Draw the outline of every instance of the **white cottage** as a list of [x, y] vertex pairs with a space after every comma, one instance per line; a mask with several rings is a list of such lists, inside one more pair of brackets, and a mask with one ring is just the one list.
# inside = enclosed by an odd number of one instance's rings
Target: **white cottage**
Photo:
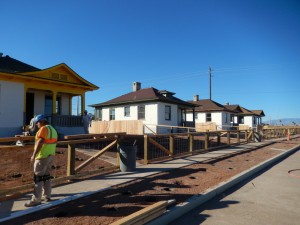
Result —
[[187, 121], [192, 122], [193, 120], [193, 115], [195, 118], [195, 126], [198, 131], [213, 130], [226, 130], [230, 129], [233, 125], [235, 111], [231, 110], [216, 102], [212, 100], [208, 99], [203, 99], [199, 100], [199, 96], [195, 94], [193, 101], [188, 101], [188, 102], [196, 104], [197, 106], [194, 111], [194, 112], [190, 110], [190, 111], [187, 112]]
[[241, 129], [251, 129], [262, 123], [261, 117], [265, 116], [263, 110], [249, 110], [238, 105], [231, 105], [228, 103], [224, 105], [221, 104], [209, 99], [205, 99], [199, 100], [199, 95], [195, 95], [193, 101], [188, 101], [197, 105], [194, 112], [190, 111], [187, 112], [187, 121], [193, 121], [193, 114], [195, 118], [195, 126], [198, 131], [213, 130], [224, 130], [237, 129], [238, 126]]
[[[95, 107], [95, 120], [102, 121], [111, 121], [110, 125], [115, 121], [142, 121], [142, 124], [147, 125], [148, 131], [144, 129], [144, 133], [152, 132], [155, 133], [165, 133], [167, 128], [163, 131], [162, 129], [158, 130], [159, 126], [184, 126], [186, 119], [186, 110], [192, 110], [195, 106], [195, 105], [174, 97], [175, 93], [164, 90], [160, 91], [152, 87], [142, 89], [140, 82], [133, 82], [133, 91], [105, 102], [91, 105], [91, 107]], [[113, 130], [118, 131], [124, 131], [122, 130]]]
[[240, 119], [241, 117], [239, 125], [240, 127], [244, 127], [245, 129], [250, 128], [250, 129], [258, 127], [256, 126], [262, 124], [262, 117], [266, 116], [265, 115], [263, 111], [264, 110], [249, 110], [243, 107], [241, 107], [242, 111], [243, 112], [239, 115]]

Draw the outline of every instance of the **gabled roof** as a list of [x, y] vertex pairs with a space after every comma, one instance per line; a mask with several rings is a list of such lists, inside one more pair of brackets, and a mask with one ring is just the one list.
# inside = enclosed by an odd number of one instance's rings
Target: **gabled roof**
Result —
[[243, 112], [242, 108], [238, 105], [226, 105], [228, 104], [224, 105], [224, 107], [231, 111], [235, 113], [242, 113]]
[[241, 106], [237, 105], [225, 105], [225, 107], [232, 110], [237, 113], [244, 115], [260, 116], [261, 116], [261, 117], [266, 115], [264, 113], [263, 110], [249, 110]]
[[131, 92], [123, 95], [102, 103], [90, 105], [92, 107], [97, 107], [112, 106], [128, 104], [135, 103], [151, 102], [155, 101], [176, 104], [184, 108], [191, 108], [195, 107], [195, 105], [182, 100], [173, 96], [176, 93], [169, 92], [165, 90], [161, 91], [158, 90], [152, 87], [150, 88], [146, 88]]
[[263, 117], [264, 115], [265, 117], [264, 111], [262, 110], [252, 110], [252, 111], [255, 115]]
[[55, 81], [60, 82], [73, 84], [77, 83], [76, 84], [88, 87], [92, 89], [92, 90], [96, 90], [100, 88], [99, 87], [91, 83], [82, 77], [78, 74], [72, 69], [67, 65], [64, 63], [60, 63], [60, 64], [38, 71], [40, 72], [31, 73], [33, 72], [21, 73], [24, 75], [38, 77], [42, 79], [49, 79], [48, 76], [47, 77], [41, 75], [46, 73], [44, 72], [49, 72], [49, 73], [57, 71], [64, 71], [64, 74], [69, 74], [72, 75], [68, 77], [69, 79], [60, 80], [58, 79]]
[[37, 68], [22, 62], [12, 58], [7, 55], [4, 58], [1, 54], [0, 59], [0, 71], [3, 72], [11, 73], [30, 72], [39, 71], [41, 70]]
[[243, 107], [241, 107], [242, 111], [242, 114], [247, 115], [253, 115], [255, 114], [251, 111]]
[[99, 87], [89, 82], [83, 78], [74, 71], [68, 66], [64, 63], [59, 64], [45, 69], [39, 69], [15, 59], [8, 56], [3, 57], [1, 52], [0, 55], [0, 71], [1, 75], [10, 77], [9, 79], [13, 78], [20, 79], [21, 77], [22, 81], [29, 80], [36, 80], [43, 81], [47, 80], [47, 82], [55, 83], [61, 85], [68, 85], [74, 87], [79, 87], [85, 89], [85, 91], [97, 90]]
[[201, 99], [203, 100], [193, 101], [187, 101], [189, 102], [197, 105], [197, 107], [195, 109], [196, 112], [200, 112], [219, 111], [232, 111], [228, 109], [221, 104], [209, 99]]

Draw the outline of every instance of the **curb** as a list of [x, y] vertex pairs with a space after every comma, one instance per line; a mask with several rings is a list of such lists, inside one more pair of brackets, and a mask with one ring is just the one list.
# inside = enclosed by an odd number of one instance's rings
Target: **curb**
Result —
[[110, 187], [106, 187], [108, 188], [104, 188], [97, 191], [89, 192], [78, 194], [64, 198], [59, 200], [55, 200], [50, 202], [46, 204], [43, 204], [20, 211], [13, 213], [9, 216], [4, 218], [0, 218], [0, 223], [6, 221], [22, 216], [35, 212], [42, 210], [58, 205], [74, 200], [93, 194], [110, 189], [112, 188]]
[[275, 164], [286, 157], [291, 155], [300, 149], [300, 145], [298, 145], [282, 153], [251, 168], [233, 177], [229, 180], [225, 182], [220, 183], [220, 184], [213, 188], [209, 189], [203, 193], [195, 195], [187, 200], [187, 201], [179, 204], [167, 210], [165, 214], [161, 216], [146, 224], [147, 225], [155, 225], [168, 224], [182, 216], [197, 207], [212, 199], [213, 198], [250, 177], [262, 170], [273, 164]]

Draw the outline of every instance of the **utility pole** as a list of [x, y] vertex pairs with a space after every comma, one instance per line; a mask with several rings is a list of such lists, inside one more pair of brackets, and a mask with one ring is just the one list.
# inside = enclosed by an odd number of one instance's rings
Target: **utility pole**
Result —
[[209, 78], [209, 82], [210, 96], [210, 101], [212, 98], [212, 88], [211, 81], [212, 73], [211, 75], [212, 70], [210, 66], [209, 67], [209, 71], [208, 72]]

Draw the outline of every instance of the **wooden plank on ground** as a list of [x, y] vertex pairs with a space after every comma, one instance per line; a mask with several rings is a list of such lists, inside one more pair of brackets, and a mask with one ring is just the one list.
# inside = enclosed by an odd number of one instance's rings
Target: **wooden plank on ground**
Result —
[[136, 212], [113, 223], [110, 225], [142, 225], [146, 223], [163, 214], [165, 211], [168, 204], [168, 202], [166, 201], [161, 201], [154, 204]]

